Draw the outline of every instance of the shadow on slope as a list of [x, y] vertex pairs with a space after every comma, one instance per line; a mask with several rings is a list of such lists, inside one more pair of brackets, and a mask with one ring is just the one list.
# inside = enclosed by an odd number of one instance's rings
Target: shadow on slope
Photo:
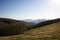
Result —
[[31, 26], [33, 25], [26, 22], [19, 20], [21, 21], [11, 19], [5, 18], [0, 18], [0, 36], [4, 36], [15, 35], [20, 34], [24, 32], [30, 28], [30, 26]]

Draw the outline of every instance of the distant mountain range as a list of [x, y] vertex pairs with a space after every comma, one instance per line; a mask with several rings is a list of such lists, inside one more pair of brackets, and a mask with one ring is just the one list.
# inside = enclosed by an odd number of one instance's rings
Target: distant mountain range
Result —
[[37, 24], [41, 22], [46, 21], [45, 19], [39, 19], [35, 20], [29, 19], [25, 19], [24, 21], [31, 23]]

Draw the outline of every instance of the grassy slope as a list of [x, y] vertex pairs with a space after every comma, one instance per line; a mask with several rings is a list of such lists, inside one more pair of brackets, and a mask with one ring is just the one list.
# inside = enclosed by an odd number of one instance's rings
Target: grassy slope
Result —
[[0, 40], [41, 40], [39, 39], [44, 40], [60, 40], [60, 22], [52, 24], [39, 28], [36, 28], [28, 31], [23, 34], [14, 36], [4, 37], [0, 37]]

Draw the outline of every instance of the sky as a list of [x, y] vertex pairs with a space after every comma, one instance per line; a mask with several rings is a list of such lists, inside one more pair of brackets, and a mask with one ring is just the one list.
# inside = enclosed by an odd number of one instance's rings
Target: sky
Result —
[[1, 17], [4, 18], [9, 18], [21, 20], [26, 19], [51, 19], [60, 18], [60, 0], [0, 0], [0, 19]]

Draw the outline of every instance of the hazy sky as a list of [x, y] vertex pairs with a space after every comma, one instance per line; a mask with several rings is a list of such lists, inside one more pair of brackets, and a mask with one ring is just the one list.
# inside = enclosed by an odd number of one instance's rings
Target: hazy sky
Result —
[[0, 17], [3, 17], [15, 19], [21, 19], [19, 20], [24, 19], [51, 19], [60, 18], [60, 0], [0, 0]]

